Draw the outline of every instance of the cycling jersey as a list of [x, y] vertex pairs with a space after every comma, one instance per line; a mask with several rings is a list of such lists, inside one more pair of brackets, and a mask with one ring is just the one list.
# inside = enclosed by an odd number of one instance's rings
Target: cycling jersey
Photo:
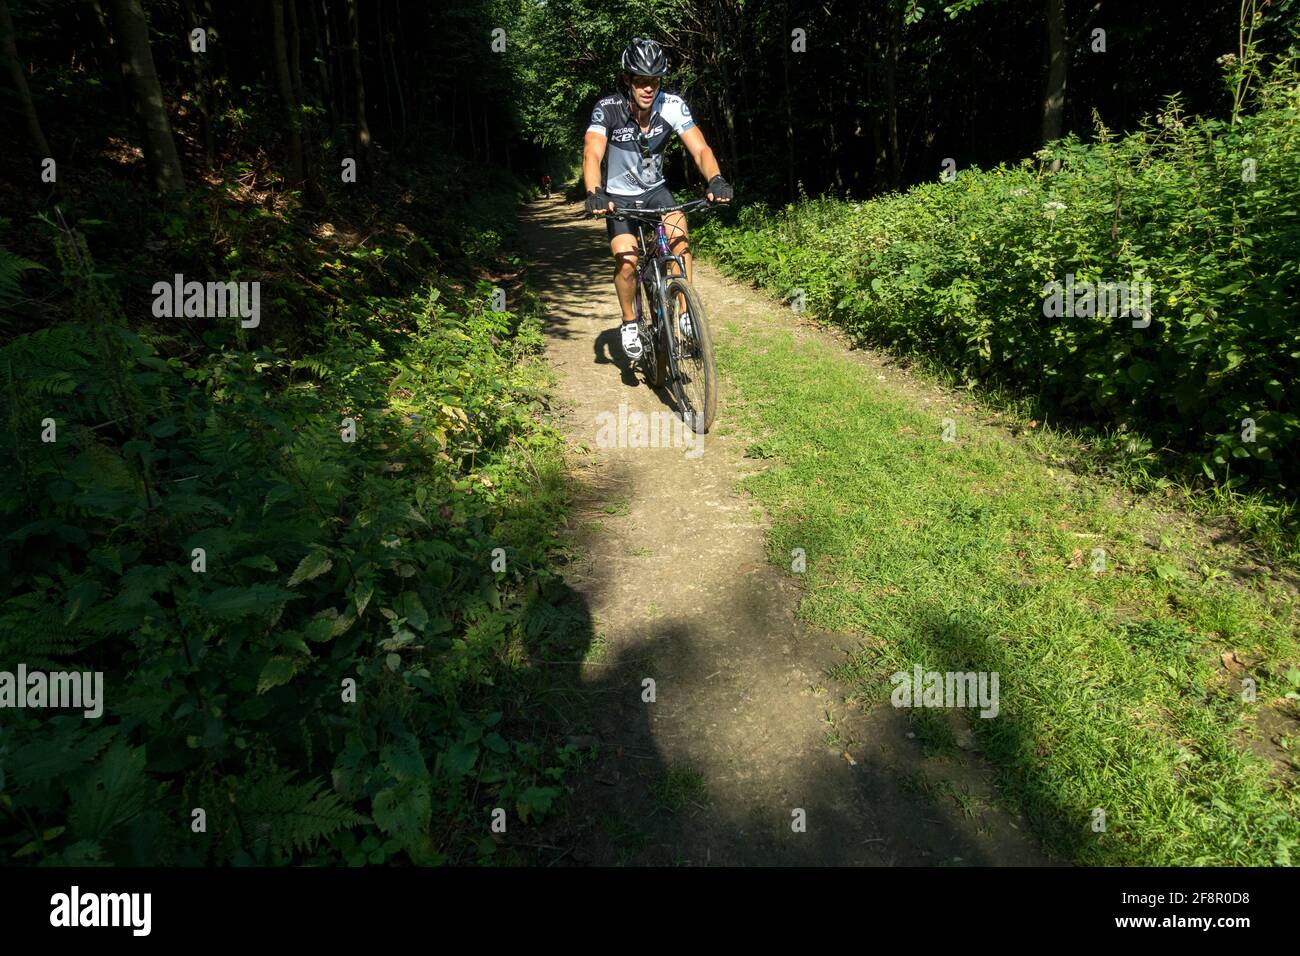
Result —
[[609, 140], [604, 161], [604, 185], [608, 193], [619, 196], [636, 196], [663, 184], [663, 153], [668, 141], [670, 129], [679, 135], [695, 126], [689, 107], [681, 97], [660, 89], [652, 103], [649, 127], [643, 135], [634, 117], [626, 97], [620, 93], [603, 97], [596, 102], [587, 131], [601, 134]]

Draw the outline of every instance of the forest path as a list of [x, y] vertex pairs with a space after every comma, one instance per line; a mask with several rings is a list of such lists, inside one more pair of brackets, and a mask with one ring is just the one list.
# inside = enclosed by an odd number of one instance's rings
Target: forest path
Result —
[[[616, 301], [604, 224], [584, 218], [582, 207], [557, 197], [525, 206], [520, 221], [532, 253], [532, 278], [546, 305], [546, 355], [556, 374], [557, 419], [568, 441], [579, 490], [574, 535], [581, 557], [563, 572], [591, 619], [591, 647], [575, 678], [583, 690], [582, 724], [599, 742], [596, 767], [577, 786], [572, 860], [597, 864], [981, 865], [1047, 863], [1022, 818], [1002, 803], [966, 729], [956, 756], [926, 758], [901, 711], [884, 704], [866, 712], [827, 671], [846, 660], [857, 639], [811, 630], [794, 617], [801, 590], [767, 555], [764, 511], [735, 486], [765, 463], [744, 457], [749, 443], [728, 417], [732, 393], [723, 367], [717, 422], [695, 453], [680, 447], [598, 447], [602, 425], [634, 414], [671, 413], [671, 405], [629, 370], [618, 343]], [[769, 299], [697, 262], [694, 276], [715, 337], [781, 324], [801, 335], [821, 335]], [[655, 702], [643, 702], [647, 677], [654, 680]], [[793, 826], [803, 810], [806, 830]]]

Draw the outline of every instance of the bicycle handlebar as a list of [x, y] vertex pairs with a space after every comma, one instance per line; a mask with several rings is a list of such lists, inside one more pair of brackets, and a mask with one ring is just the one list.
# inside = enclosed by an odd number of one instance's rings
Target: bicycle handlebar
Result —
[[647, 218], [677, 211], [692, 211], [705, 208], [712, 208], [722, 204], [710, 202], [707, 198], [701, 198], [672, 206], [655, 208], [627, 207], [620, 207], [616, 205], [614, 211], [605, 213], [610, 219], [625, 220], [629, 218]]

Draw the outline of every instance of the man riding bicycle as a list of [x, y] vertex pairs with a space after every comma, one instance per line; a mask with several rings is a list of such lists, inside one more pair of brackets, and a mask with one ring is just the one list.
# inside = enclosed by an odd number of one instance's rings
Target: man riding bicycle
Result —
[[[728, 202], [734, 197], [732, 188], [721, 175], [718, 163], [683, 98], [660, 90], [661, 81], [668, 71], [668, 61], [658, 42], [635, 37], [622, 54], [621, 93], [604, 96], [594, 106], [584, 142], [583, 176], [587, 192], [586, 209], [598, 217], [613, 211], [616, 205], [655, 208], [677, 205], [662, 175], [663, 157], [671, 129], [676, 132], [708, 184], [707, 197], [712, 202]], [[637, 240], [631, 223], [606, 219], [611, 251], [616, 261], [615, 285], [622, 314], [621, 339], [624, 353], [632, 362], [640, 359], [643, 352], [634, 310], [637, 268]], [[663, 215], [673, 253], [684, 257], [689, 282], [693, 272], [685, 215], [679, 211]], [[614, 149], [607, 155], [607, 146], [612, 143]]]

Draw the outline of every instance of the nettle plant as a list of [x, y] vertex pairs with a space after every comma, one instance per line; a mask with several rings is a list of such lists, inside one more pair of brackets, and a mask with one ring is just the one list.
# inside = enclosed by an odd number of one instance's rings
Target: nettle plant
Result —
[[[1040, 158], [1062, 160], [1058, 172], [1032, 160], [991, 170], [963, 169], [951, 181], [927, 183], [857, 205], [823, 199], [802, 202], [775, 213], [743, 211], [735, 228], [704, 223], [696, 238], [729, 268], [779, 290], [801, 289], [806, 308], [832, 320], [869, 342], [936, 362], [966, 379], [1032, 395], [1043, 407], [1122, 427], [1143, 447], [1164, 446], [1183, 451], [1212, 481], [1296, 481], [1300, 426], [1294, 383], [1300, 380], [1300, 242], [1295, 219], [1300, 203], [1300, 127], [1295, 121], [1300, 83], [1293, 61], [1284, 60], [1252, 91], [1254, 109], [1231, 122], [1183, 116], [1176, 100], [1135, 132], [1118, 138], [1098, 124], [1093, 144], [1067, 137]], [[1139, 329], [1127, 315], [1045, 315], [1045, 286], [1069, 276], [1091, 283], [1149, 283], [1152, 294], [1150, 323]]]
[[[461, 314], [448, 309], [435, 289], [418, 302], [417, 337], [399, 359], [366, 318], [400, 311], [395, 301], [336, 319], [320, 352], [294, 359], [282, 348], [237, 342], [235, 327], [204, 334], [208, 349], [196, 359], [171, 337], [129, 329], [78, 233], [67, 231], [58, 240], [71, 302], [69, 321], [19, 337], [0, 349], [6, 412], [0, 443], [0, 572], [11, 587], [0, 609], [0, 666], [104, 671], [106, 708], [102, 719], [6, 709], [0, 726], [0, 861], [84, 864], [355, 862], [400, 859], [429, 864], [490, 854], [483, 803], [492, 800], [526, 822], [549, 810], [568, 755], [510, 738], [508, 708], [496, 706], [512, 674], [504, 659], [509, 645], [547, 638], [555, 582], [542, 568], [547, 540], [532, 524], [500, 529], [495, 503], [525, 488], [529, 453], [555, 441], [531, 416], [540, 398], [520, 361], [540, 340], [535, 325], [466, 297]], [[493, 572], [486, 557], [498, 546], [510, 554], [507, 573]], [[55, 441], [42, 441], [43, 421], [55, 422]], [[355, 422], [354, 440], [345, 440], [345, 418]]]

